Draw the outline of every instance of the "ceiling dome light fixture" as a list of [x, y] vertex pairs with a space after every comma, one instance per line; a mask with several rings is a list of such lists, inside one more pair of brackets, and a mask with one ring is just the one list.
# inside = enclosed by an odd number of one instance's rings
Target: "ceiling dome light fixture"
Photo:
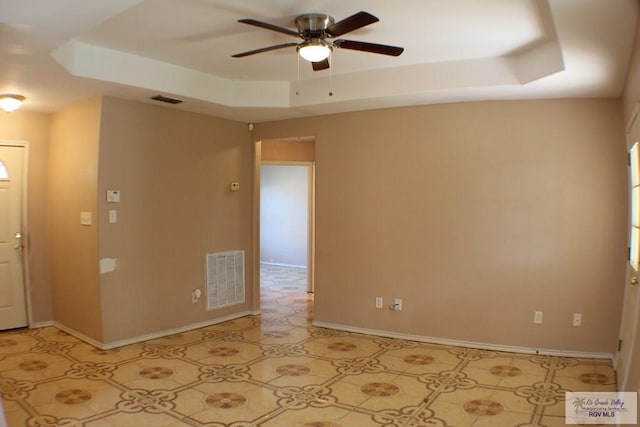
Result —
[[26, 98], [21, 95], [9, 94], [0, 95], [0, 108], [7, 112], [12, 112], [20, 108], [23, 102]]
[[308, 41], [300, 45], [297, 49], [301, 57], [310, 62], [319, 62], [324, 60], [328, 58], [332, 52], [332, 46], [328, 43], [321, 39], [317, 38], [313, 38]]

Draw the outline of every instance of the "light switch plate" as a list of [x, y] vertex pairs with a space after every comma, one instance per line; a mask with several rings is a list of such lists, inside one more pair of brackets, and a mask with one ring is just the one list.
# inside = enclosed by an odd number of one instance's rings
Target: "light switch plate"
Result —
[[92, 225], [92, 213], [90, 212], [80, 212], [80, 224], [83, 225]]

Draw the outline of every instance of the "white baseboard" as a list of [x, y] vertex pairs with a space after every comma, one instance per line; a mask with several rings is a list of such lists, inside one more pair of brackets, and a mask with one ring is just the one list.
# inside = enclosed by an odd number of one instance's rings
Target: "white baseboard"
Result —
[[261, 261], [260, 264], [263, 265], [272, 266], [276, 266], [294, 268], [307, 269], [307, 265], [297, 265], [281, 263], [271, 262], [267, 262]]
[[35, 329], [47, 327], [54, 326], [54, 322], [52, 321], [46, 321], [45, 322], [41, 322], [31, 323], [33, 324], [29, 325], [29, 329]]
[[495, 344], [464, 341], [423, 336], [399, 333], [395, 332], [360, 328], [337, 324], [313, 321], [313, 326], [363, 334], [371, 335], [429, 343], [481, 349], [487, 350], [528, 354], [535, 354], [566, 357], [584, 358], [605, 359], [613, 360], [614, 354], [603, 353], [572, 351], [553, 349], [543, 349], [501, 345]]
[[98, 341], [91, 338], [75, 330], [64, 325], [54, 321], [52, 326], [62, 330], [67, 333], [89, 344], [102, 350], [107, 350], [103, 346], [103, 344]]
[[[312, 321], [313, 326], [363, 334], [437, 344], [482, 349], [487, 350], [519, 353], [526, 354], [536, 354], [565, 357], [588, 358], [614, 360], [614, 354], [606, 353], [586, 352], [514, 346], [456, 340], [400, 333], [395, 332], [362, 328], [324, 322]], [[146, 341], [205, 327], [246, 316], [261, 314], [260, 310], [252, 310], [238, 313], [181, 327], [107, 343], [101, 343], [55, 321], [39, 322], [30, 326], [30, 328], [38, 328], [54, 326], [87, 343], [101, 349], [106, 350]]]
[[251, 310], [233, 314], [226, 316], [167, 330], [152, 333], [116, 341], [106, 343], [102, 343], [72, 329], [56, 322], [51, 322], [50, 326], [54, 326], [87, 343], [102, 350], [107, 350], [159, 338], [209, 326], [231, 320], [250, 315], [260, 314], [260, 312]]

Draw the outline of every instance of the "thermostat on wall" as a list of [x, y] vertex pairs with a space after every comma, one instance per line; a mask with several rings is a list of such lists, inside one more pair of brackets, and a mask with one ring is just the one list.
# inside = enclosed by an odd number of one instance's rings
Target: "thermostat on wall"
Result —
[[120, 190], [107, 190], [107, 194], [106, 201], [111, 203], [115, 203], [120, 202]]

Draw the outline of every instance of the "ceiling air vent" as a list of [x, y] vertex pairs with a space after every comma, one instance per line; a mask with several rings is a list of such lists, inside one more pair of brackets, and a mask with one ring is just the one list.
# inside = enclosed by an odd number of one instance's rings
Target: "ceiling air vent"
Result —
[[171, 104], [178, 104], [184, 102], [181, 100], [164, 96], [159, 94], [150, 98], [153, 100], [163, 102]]

